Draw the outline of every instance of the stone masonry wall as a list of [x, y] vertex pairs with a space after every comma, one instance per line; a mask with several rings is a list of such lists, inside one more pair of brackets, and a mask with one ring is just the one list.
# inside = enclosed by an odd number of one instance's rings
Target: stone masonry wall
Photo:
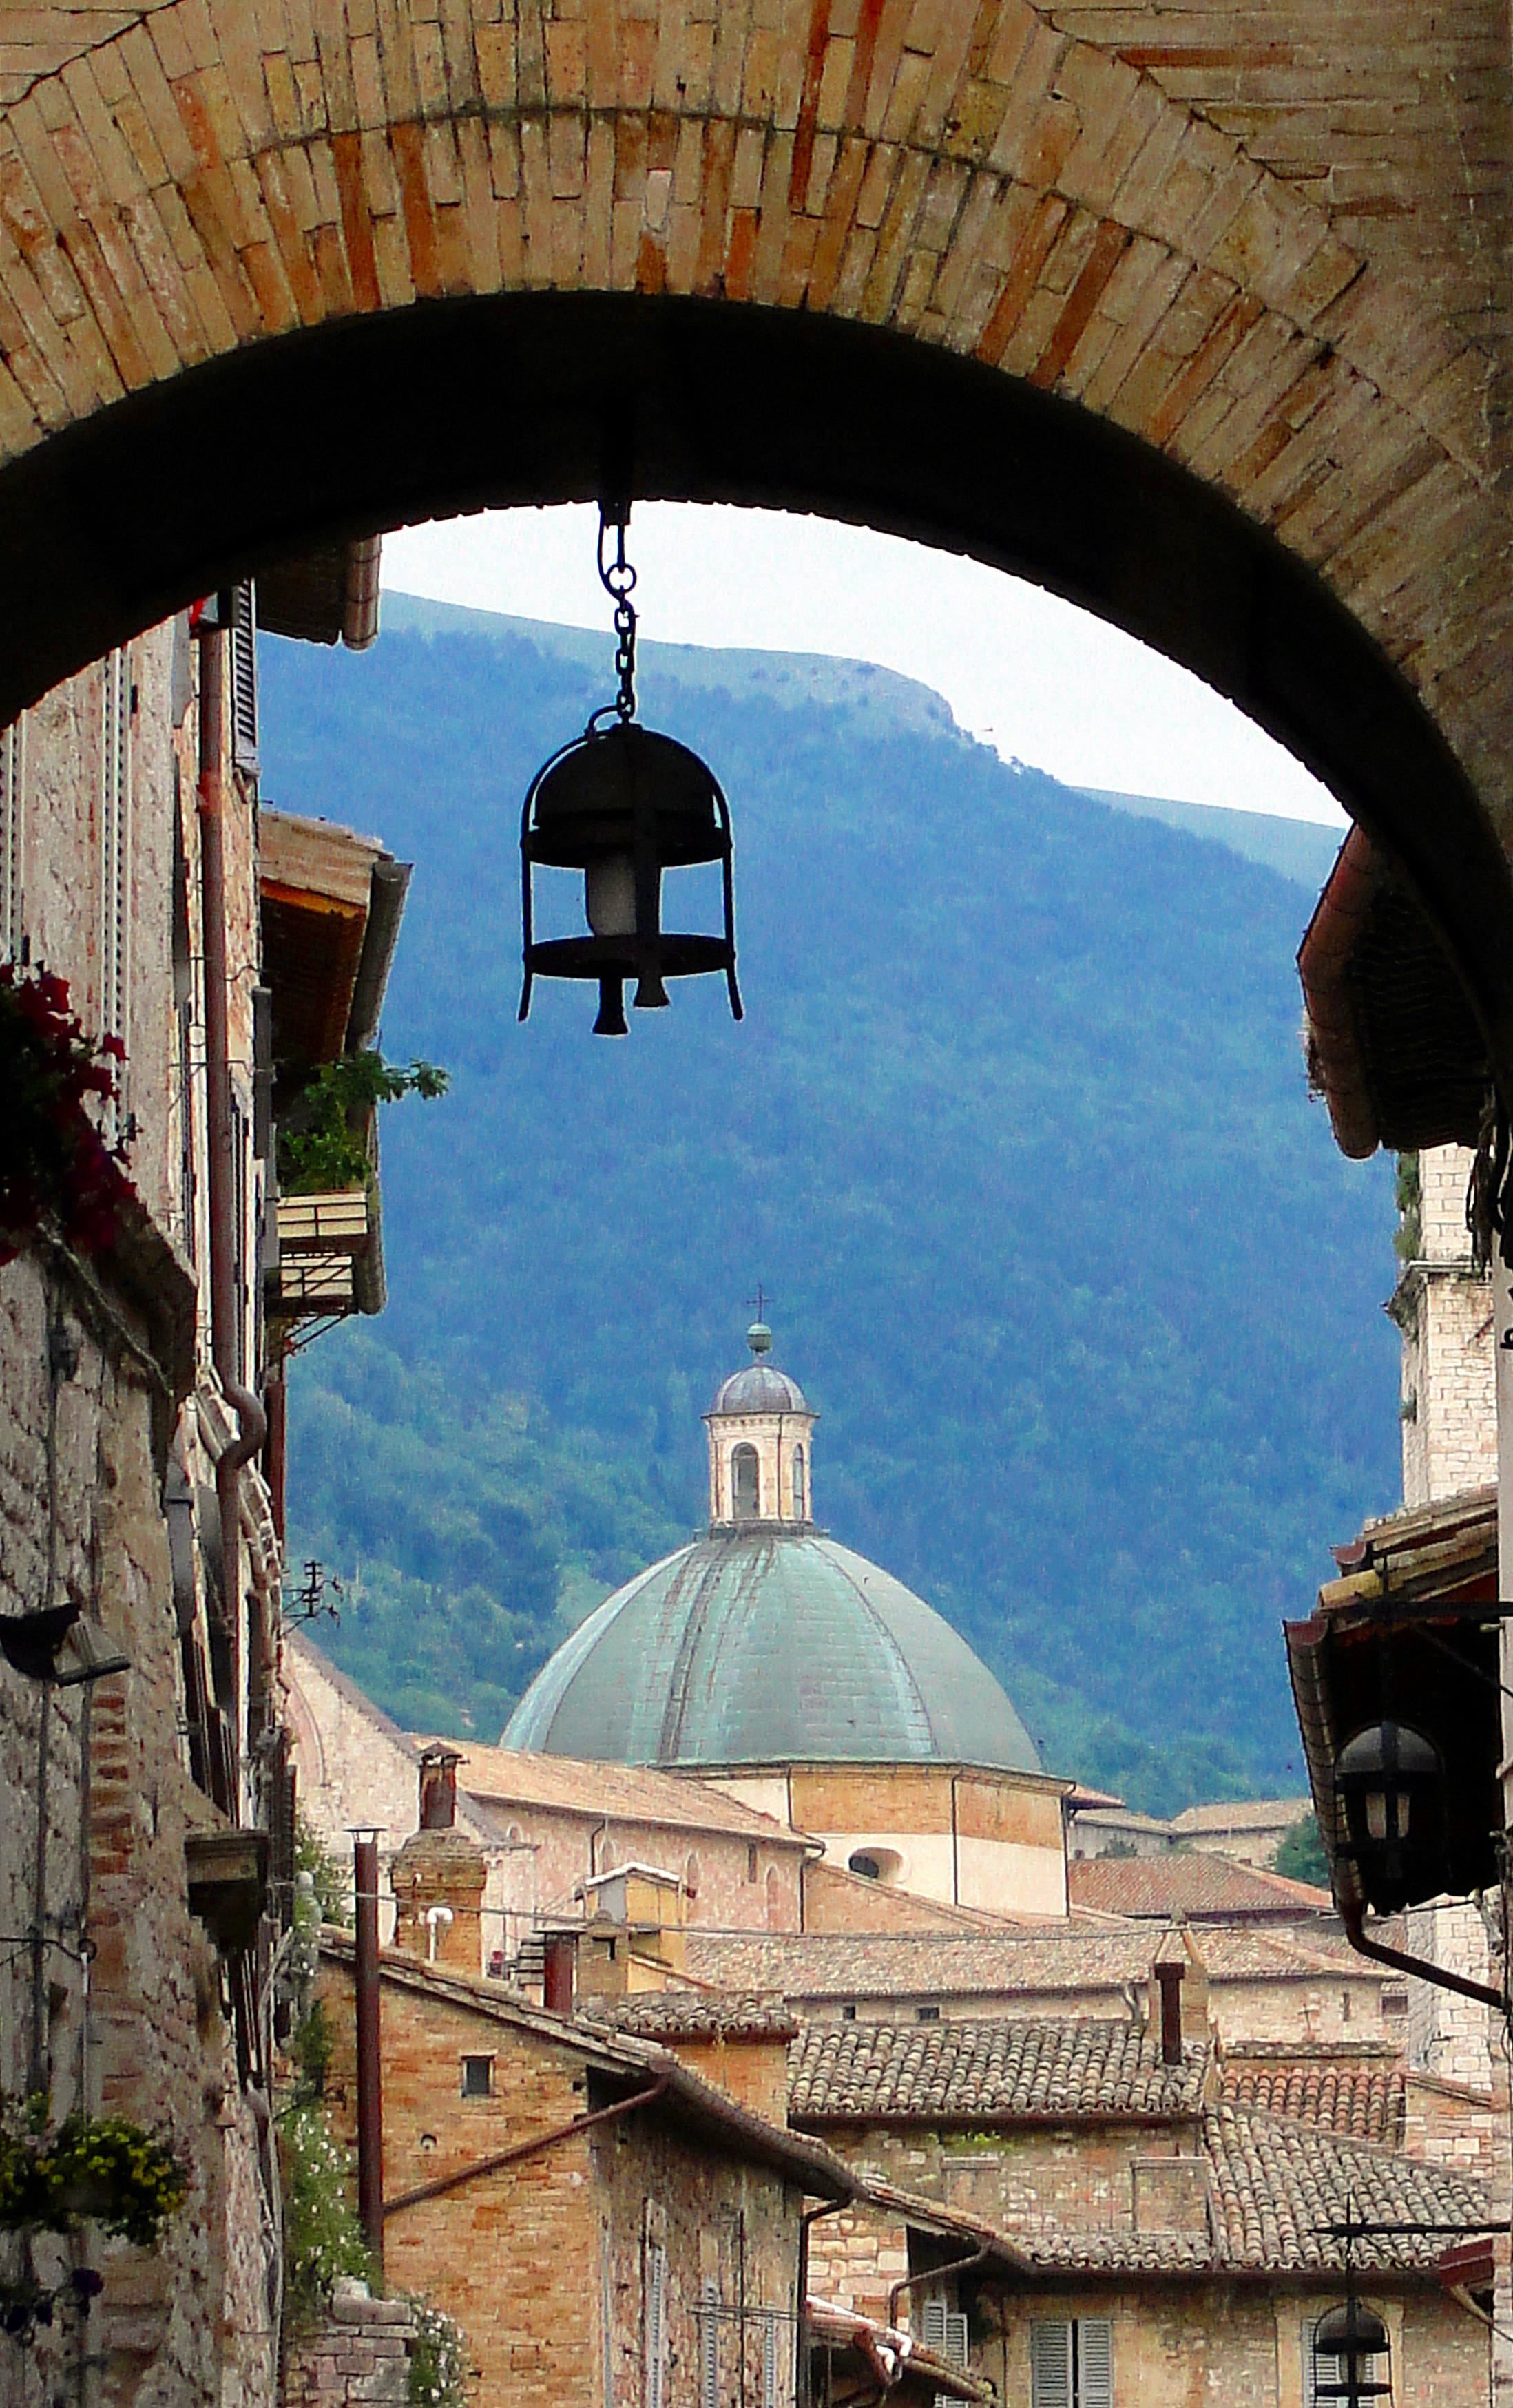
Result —
[[296, 2336], [288, 2345], [281, 2408], [405, 2408], [410, 2397], [410, 2359], [415, 2327], [413, 2312], [404, 2300], [372, 2299], [363, 2284], [339, 2280], [327, 2320], [311, 2332]]
[[1496, 1480], [1496, 1433], [1491, 1280], [1473, 1273], [1464, 1202], [1472, 1158], [1465, 1148], [1446, 1146], [1424, 1150], [1419, 1155], [1420, 1221], [1419, 1257], [1404, 1276], [1400, 1306], [1405, 1326], [1402, 1369], [1404, 1500], [1411, 1509]]

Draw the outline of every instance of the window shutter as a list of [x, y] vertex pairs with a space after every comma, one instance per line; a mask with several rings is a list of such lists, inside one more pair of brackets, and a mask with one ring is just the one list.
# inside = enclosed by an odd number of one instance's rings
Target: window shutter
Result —
[[645, 2249], [644, 2298], [645, 2408], [665, 2408], [666, 2328], [666, 2275], [667, 2255], [664, 2244], [648, 2240]]
[[921, 2309], [921, 2343], [925, 2348], [939, 2356], [945, 2355], [946, 2338], [946, 2304], [943, 2298], [933, 2297], [924, 2300]]
[[22, 717], [0, 732], [0, 961], [20, 962], [23, 957], [22, 858], [25, 797], [26, 720]]
[[776, 2314], [769, 2309], [764, 2317], [762, 2343], [762, 2408], [777, 2408], [778, 2327]]
[[1073, 2408], [1072, 2368], [1073, 2334], [1068, 2322], [1035, 2322], [1030, 2329], [1031, 2408]]
[[600, 2229], [600, 2310], [602, 2361], [602, 2408], [614, 2408], [614, 2352], [612, 2258], [611, 2234], [608, 2225]]
[[946, 2311], [944, 2324], [944, 2356], [951, 2364], [964, 2370], [969, 2363], [969, 2344], [968, 2320], [966, 2315]]
[[[120, 647], [109, 653], [103, 666], [100, 887], [100, 1033], [129, 1046], [131, 893], [131, 672], [128, 653]], [[126, 1064], [115, 1068], [120, 1102], [106, 1111], [107, 1134], [115, 1138], [124, 1118]]]
[[701, 2327], [701, 2408], [719, 2408], [719, 2368], [718, 2283], [707, 2277], [702, 2286], [700, 2319]]
[[1077, 2388], [1076, 2408], [1113, 2408], [1112, 2362], [1112, 2325], [1109, 2319], [1082, 2319], [1076, 2325]]
[[230, 692], [233, 767], [246, 776], [256, 777], [260, 769], [256, 679], [254, 590], [250, 580], [232, 589], [230, 615]]

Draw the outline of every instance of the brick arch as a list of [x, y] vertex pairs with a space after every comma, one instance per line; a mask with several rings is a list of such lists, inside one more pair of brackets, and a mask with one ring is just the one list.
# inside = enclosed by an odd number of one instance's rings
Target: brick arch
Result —
[[[0, 713], [218, 577], [307, 537], [496, 501], [574, 498], [623, 480], [643, 494], [772, 502], [870, 522], [1026, 571], [1184, 659], [1290, 743], [1399, 853], [1452, 947], [1506, 1073], [1513, 1068], [1513, 912], [1504, 840], [1513, 822], [1498, 264], [1481, 236], [1503, 166], [1483, 128], [1507, 95], [1495, 10], [1431, 36], [1406, 0], [1382, 0], [1365, 50], [1307, 81], [1305, 0], [1275, 0], [1261, 40], [1238, 5], [1171, 14], [1007, 0], [140, 0], [129, 9], [29, 9], [0, 67]], [[1350, 131], [1328, 79], [1385, 127], [1410, 31], [1423, 100], [1416, 151]], [[1301, 78], [1281, 122], [1264, 93], [1275, 72]], [[1376, 157], [1391, 207], [1356, 189]], [[1369, 38], [1330, 21], [1336, 50]]]

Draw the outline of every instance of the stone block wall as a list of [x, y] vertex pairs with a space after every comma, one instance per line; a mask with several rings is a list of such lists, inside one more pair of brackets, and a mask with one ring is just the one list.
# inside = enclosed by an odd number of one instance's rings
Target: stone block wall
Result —
[[327, 2319], [311, 2332], [295, 2336], [287, 2348], [281, 2408], [407, 2408], [410, 2393], [410, 2364], [415, 2331], [414, 2312], [404, 2300], [371, 2299], [366, 2285], [353, 2281], [339, 2282]]
[[[1485, 2006], [1423, 1981], [1409, 1979], [1408, 2054], [1413, 2068], [1485, 2094], [1491, 2086], [1493, 2065], [1489, 2010]], [[1468, 1901], [1447, 1901], [1407, 1911], [1407, 1952], [1484, 1985], [1495, 1982], [1487, 1932], [1477, 1906]]]
[[1402, 1383], [1404, 1499], [1413, 1508], [1496, 1481], [1496, 1422], [1491, 1279], [1473, 1272], [1464, 1203], [1473, 1155], [1463, 1147], [1425, 1148], [1419, 1156], [1420, 1226], [1419, 1258], [1405, 1272], [1396, 1307], [1404, 1330]]

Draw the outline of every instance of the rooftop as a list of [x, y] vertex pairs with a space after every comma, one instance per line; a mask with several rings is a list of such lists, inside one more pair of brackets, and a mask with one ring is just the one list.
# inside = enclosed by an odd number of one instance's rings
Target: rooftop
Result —
[[1172, 1819], [1172, 1829], [1183, 1835], [1256, 1831], [1261, 1832], [1290, 1825], [1312, 1811], [1311, 1797], [1231, 1801], [1188, 1807]]
[[1235, 2111], [1256, 2111], [1326, 2128], [1347, 2138], [1400, 2146], [1405, 2120], [1405, 2070], [1391, 2044], [1362, 2044], [1347, 2051], [1338, 2045], [1306, 2049], [1290, 2042], [1236, 2048], [1220, 2067], [1220, 2103]]
[[616, 2032], [656, 2042], [790, 2042], [797, 2037], [800, 2027], [781, 1997], [665, 1990], [625, 1997], [585, 2000], [581, 2011], [591, 2023], [605, 2025]]
[[[457, 1785], [468, 1798], [496, 1813], [515, 1807], [546, 1809], [598, 1822], [608, 1819], [682, 1831], [720, 1833], [778, 1848], [807, 1850], [814, 1844], [802, 1834], [717, 1789], [696, 1780], [646, 1768], [452, 1742], [462, 1749]], [[411, 1733], [411, 1743], [418, 1749], [431, 1741]]]
[[1074, 1907], [1128, 1917], [1169, 1920], [1181, 1914], [1192, 1921], [1246, 1919], [1288, 1922], [1333, 1913], [1333, 1900], [1326, 1891], [1210, 1854], [1174, 1850], [1155, 1857], [1074, 1858], [1068, 1865], [1069, 1899]]
[[942, 2120], [1002, 2123], [1085, 2118], [1119, 2121], [1195, 2117], [1202, 2112], [1211, 2062], [1208, 2044], [1189, 2046], [1176, 2067], [1163, 2064], [1157, 2041], [1131, 2020], [1064, 2019], [1046, 2023], [1001, 2018], [918, 2024], [826, 2022], [805, 2026], [790, 2056], [790, 2119], [800, 2128], [826, 2122]]
[[[1146, 1926], [1108, 1927], [1049, 1926], [1023, 1934], [960, 1936], [913, 1932], [863, 1934], [728, 1934], [691, 1929], [685, 1937], [689, 1976], [727, 1988], [781, 1994], [800, 2001], [1040, 1995], [1102, 1989], [1113, 1993], [1147, 1981], [1156, 1937]], [[1305, 1942], [1263, 1928], [1230, 1930], [1217, 1927], [1203, 1930], [1200, 1954], [1211, 1982], [1330, 1981], [1378, 1984], [1383, 1977], [1324, 1926], [1309, 1929]]]

